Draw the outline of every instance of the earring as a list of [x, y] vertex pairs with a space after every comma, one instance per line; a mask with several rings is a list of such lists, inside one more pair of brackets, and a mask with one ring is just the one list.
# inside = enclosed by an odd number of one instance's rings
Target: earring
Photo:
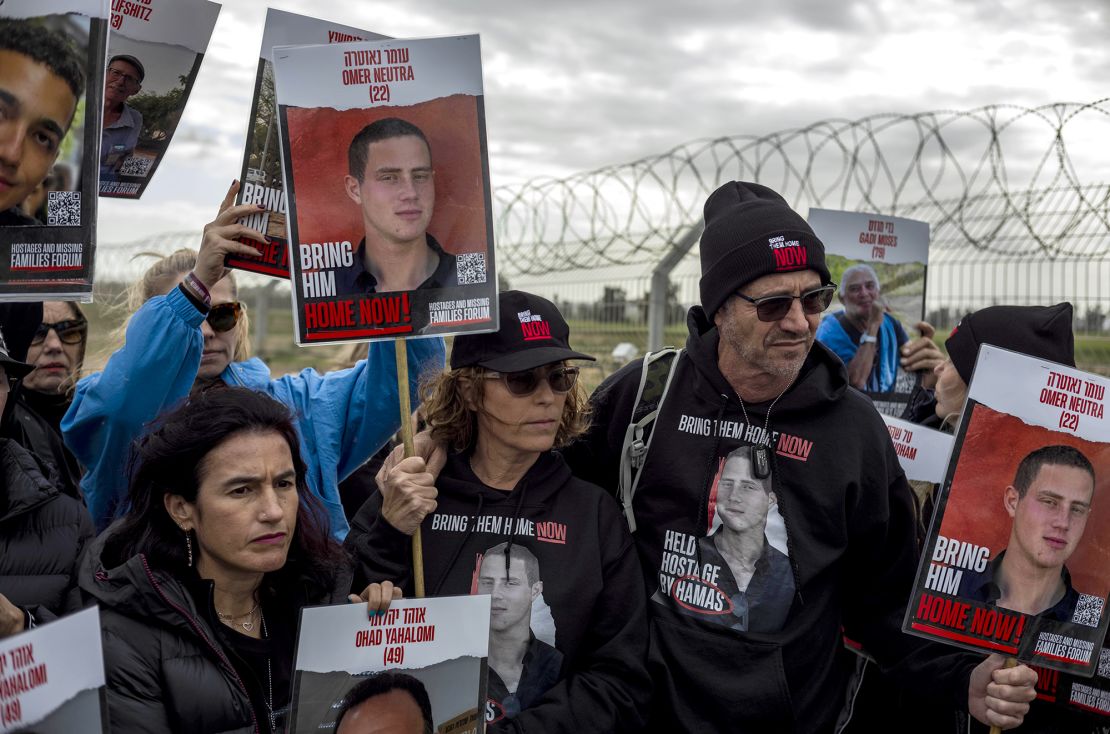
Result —
[[185, 535], [185, 537], [187, 548], [187, 563], [188, 567], [193, 567], [193, 551], [191, 542], [190, 531], [182, 526], [182, 530]]

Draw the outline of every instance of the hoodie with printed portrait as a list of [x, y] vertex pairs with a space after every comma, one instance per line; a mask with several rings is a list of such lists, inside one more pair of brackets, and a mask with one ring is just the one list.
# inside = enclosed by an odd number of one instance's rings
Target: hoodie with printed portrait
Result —
[[[491, 593], [491, 629], [486, 721], [490, 732], [601, 734], [641, 731], [651, 684], [646, 671], [647, 629], [644, 592], [635, 549], [616, 502], [602, 490], [572, 476], [561, 455], [546, 451], [511, 492], [485, 486], [472, 471], [467, 455], [452, 452], [437, 480], [437, 508], [421, 525], [427, 596]], [[356, 587], [387, 580], [403, 586], [406, 597], [412, 595], [411, 537], [393, 528], [381, 514], [381, 493], [374, 493], [356, 515], [344, 545], [356, 559]], [[498, 672], [498, 660], [506, 657], [499, 630], [527, 623], [526, 649], [506, 681]]]
[[[650, 647], [648, 663], [654, 686], [649, 730], [664, 732], [834, 732], [845, 705], [853, 661], [842, 643], [842, 631], [862, 644], [889, 671], [949, 705], [967, 706], [968, 682], [977, 658], [903, 633], [900, 628], [918, 562], [913, 499], [884, 424], [868, 399], [848, 385], [845, 367], [828, 349], [815, 342], [794, 383], [773, 403], [742, 404], [717, 366], [719, 335], [699, 305], [688, 316], [690, 335], [653, 429], [650, 448], [632, 504], [637, 525], [634, 537], [649, 596]], [[594, 423], [588, 436], [563, 452], [577, 476], [605, 486], [615, 485], [624, 435], [634, 409], [642, 365], [638, 360], [611, 376], [593, 395]], [[764, 492], [753, 492], [750, 499], [722, 511], [731, 457], [754, 454], [758, 445], [770, 471]], [[728, 544], [716, 539], [725, 513], [754, 517], [753, 565], [729, 561]]]

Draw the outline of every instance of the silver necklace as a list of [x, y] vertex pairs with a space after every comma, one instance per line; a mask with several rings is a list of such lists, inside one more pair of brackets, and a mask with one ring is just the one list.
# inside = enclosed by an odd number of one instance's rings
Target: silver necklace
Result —
[[[254, 606], [246, 613], [242, 615], [236, 615], [226, 614], [216, 609], [218, 618], [223, 622], [228, 623], [233, 627], [241, 627], [244, 631], [249, 632], [254, 629], [254, 623], [253, 619], [255, 612], [259, 610], [259, 604], [257, 601]], [[236, 622], [233, 620], [245, 618], [245, 622]]]
[[[771, 472], [770, 450], [768, 446], [761, 442], [752, 446], [752, 468], [756, 478], [764, 479], [770, 476]], [[763, 428], [763, 436], [769, 438], [769, 423], [771, 412], [778, 401], [790, 386], [788, 385], [772, 402], [768, 408]], [[747, 425], [751, 425], [744, 401], [737, 391], [735, 395], [738, 399]]]

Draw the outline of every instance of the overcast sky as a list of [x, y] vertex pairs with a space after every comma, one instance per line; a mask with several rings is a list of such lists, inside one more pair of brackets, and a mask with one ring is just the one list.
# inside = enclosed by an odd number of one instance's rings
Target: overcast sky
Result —
[[100, 227], [102, 243], [133, 241], [171, 230], [198, 229], [211, 218], [230, 181], [239, 174], [266, 4], [397, 37], [481, 33], [492, 186], [518, 183], [538, 175], [560, 176], [653, 155], [692, 139], [740, 134], [765, 134], [830, 118], [854, 119], [874, 114], [968, 109], [1002, 103], [1032, 106], [1056, 102], [1090, 102], [1110, 95], [1110, 0], [931, 0], [840, 3], [827, 0], [732, 1], [722, 0], [645, 0], [536, 2], [417, 0], [394, 4], [361, 0], [301, 1], [226, 0], [188, 107], [167, 156], [140, 202], [101, 200]]

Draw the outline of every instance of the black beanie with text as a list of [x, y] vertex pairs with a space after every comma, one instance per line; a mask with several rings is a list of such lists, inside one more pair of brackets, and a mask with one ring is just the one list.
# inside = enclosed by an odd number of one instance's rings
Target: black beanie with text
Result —
[[699, 285], [702, 305], [709, 319], [742, 286], [764, 275], [810, 269], [818, 273], [824, 286], [832, 280], [825, 262], [824, 246], [804, 218], [794, 211], [779, 194], [767, 187], [754, 183], [732, 181], [718, 188], [707, 200], [704, 207], [705, 229], [701, 237], [700, 254], [702, 276]]

